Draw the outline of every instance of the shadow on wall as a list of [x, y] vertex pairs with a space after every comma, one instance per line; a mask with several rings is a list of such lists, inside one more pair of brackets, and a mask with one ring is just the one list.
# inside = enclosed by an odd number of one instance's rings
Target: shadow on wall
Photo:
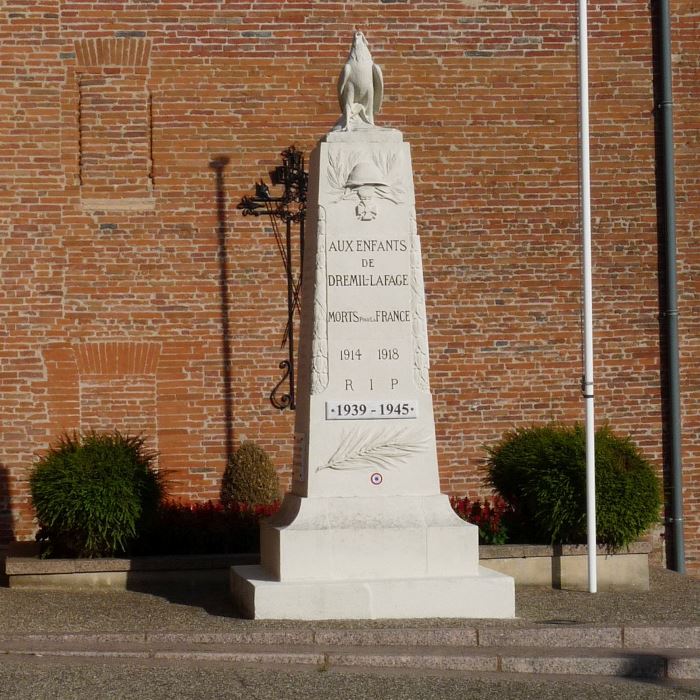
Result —
[[14, 540], [13, 520], [12, 515], [11, 501], [9, 489], [9, 474], [7, 468], [0, 462], [0, 547], [5, 545]]
[[230, 462], [233, 452], [233, 406], [232, 383], [232, 351], [230, 330], [229, 273], [227, 246], [228, 225], [226, 215], [226, 199], [224, 179], [224, 169], [230, 160], [228, 156], [220, 155], [211, 160], [209, 167], [213, 169], [215, 174], [218, 257], [219, 268], [220, 316], [222, 339], [222, 368], [224, 411], [224, 425], [226, 464]]

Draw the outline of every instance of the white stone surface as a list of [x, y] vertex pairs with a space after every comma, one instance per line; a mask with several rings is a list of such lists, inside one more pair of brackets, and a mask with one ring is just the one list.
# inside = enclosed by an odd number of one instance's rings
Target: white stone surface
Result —
[[[409, 145], [396, 139], [397, 131], [378, 131], [369, 143], [363, 131], [345, 133], [343, 141], [321, 142], [311, 158], [312, 177], [308, 208], [309, 230], [317, 233], [307, 238], [300, 356], [296, 430], [300, 451], [296, 458], [293, 492], [299, 496], [356, 497], [436, 495], [439, 491], [433, 413], [428, 376], [428, 346], [420, 248], [415, 216]], [[344, 415], [344, 419], [327, 420], [330, 410]]]
[[378, 113], [381, 106], [383, 95], [383, 77], [380, 67], [373, 62], [366, 40], [362, 32], [356, 31], [353, 38], [353, 43], [347, 60], [341, 71], [338, 82], [338, 97], [342, 115], [335, 128], [343, 130], [351, 130], [355, 128], [365, 128], [374, 126], [374, 115]]
[[407, 579], [381, 579], [334, 581], [309, 580], [279, 583], [260, 566], [242, 566], [231, 568], [231, 591], [241, 613], [248, 618], [316, 620], [329, 619], [487, 618], [514, 618], [514, 585], [511, 577], [481, 568], [477, 575]]
[[[312, 153], [308, 196], [292, 493], [287, 495], [280, 512], [261, 527], [261, 568], [233, 567], [232, 594], [249, 616], [298, 619], [397, 617], [511, 617], [514, 613], [513, 579], [478, 567], [478, 530], [455, 516], [447, 497], [440, 494], [432, 398], [430, 391], [428, 341], [420, 243], [416, 222], [410, 149], [398, 130], [372, 127], [367, 121], [361, 129], [331, 131]], [[366, 99], [359, 114], [369, 115]]]
[[409, 496], [386, 499], [380, 497], [334, 498], [306, 498], [290, 495], [285, 500], [281, 512], [261, 527], [261, 560], [269, 572], [283, 582], [309, 579], [338, 580], [375, 578], [412, 578], [442, 576], [474, 576], [478, 569], [478, 532], [475, 526], [466, 524], [453, 513], [446, 496]]

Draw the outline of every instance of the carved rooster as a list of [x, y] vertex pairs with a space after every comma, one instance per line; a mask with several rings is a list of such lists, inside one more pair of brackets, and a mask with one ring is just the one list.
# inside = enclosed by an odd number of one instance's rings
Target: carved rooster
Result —
[[338, 95], [342, 116], [336, 127], [341, 130], [349, 131], [360, 121], [373, 126], [375, 114], [379, 112], [383, 95], [383, 79], [380, 67], [373, 62], [366, 39], [361, 31], [356, 31], [348, 58], [341, 72], [338, 83]]

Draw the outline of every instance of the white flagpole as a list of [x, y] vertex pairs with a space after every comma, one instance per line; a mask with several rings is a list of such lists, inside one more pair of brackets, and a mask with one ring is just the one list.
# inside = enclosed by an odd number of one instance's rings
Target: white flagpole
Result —
[[597, 592], [597, 560], [595, 481], [595, 433], [594, 410], [593, 355], [592, 289], [590, 170], [589, 122], [587, 0], [578, 0], [579, 12], [579, 62], [580, 122], [580, 167], [581, 189], [581, 215], [583, 242], [583, 275], [584, 297], [583, 301], [584, 331], [584, 376], [582, 386], [585, 403], [586, 471], [587, 539], [588, 553], [588, 590], [592, 593]]

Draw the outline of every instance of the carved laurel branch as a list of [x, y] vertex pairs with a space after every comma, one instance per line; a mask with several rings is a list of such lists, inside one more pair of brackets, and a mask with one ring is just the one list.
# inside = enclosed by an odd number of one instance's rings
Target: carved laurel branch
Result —
[[337, 193], [343, 193], [345, 189], [345, 184], [352, 169], [358, 164], [361, 159], [361, 154], [357, 152], [340, 151], [339, 149], [329, 149], [328, 158], [328, 181], [332, 189]]
[[312, 345], [311, 394], [321, 393], [327, 387], [329, 379], [328, 368], [328, 348], [326, 315], [327, 311], [326, 286], [326, 215], [324, 207], [319, 206], [318, 213], [317, 243], [314, 300], [314, 319]]
[[411, 214], [411, 289], [412, 321], [414, 359], [414, 382], [417, 388], [423, 391], [429, 391], [429, 360], [427, 336], [427, 326], [421, 256], [420, 240], [418, 236], [415, 209]]
[[411, 457], [425, 450], [429, 441], [429, 437], [425, 435], [416, 435], [409, 429], [384, 429], [372, 432], [358, 428], [344, 435], [339, 446], [327, 462], [317, 467], [316, 472], [327, 469], [338, 470], [355, 470], [374, 469], [389, 470], [399, 467]]

